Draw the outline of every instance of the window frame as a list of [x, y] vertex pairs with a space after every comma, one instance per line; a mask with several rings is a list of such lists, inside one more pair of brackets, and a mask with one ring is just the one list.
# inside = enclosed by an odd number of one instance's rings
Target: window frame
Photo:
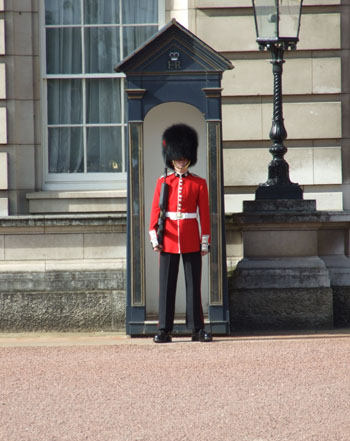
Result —
[[[126, 150], [126, 136], [127, 118], [125, 106], [125, 74], [116, 72], [106, 73], [53, 74], [46, 74], [47, 65], [46, 54], [46, 28], [57, 28], [56, 25], [46, 25], [45, 20], [45, 0], [40, 0], [39, 7], [40, 52], [41, 112], [41, 132], [42, 136], [41, 140], [42, 154], [42, 175], [43, 179], [42, 186], [43, 190], [84, 190], [125, 189], [127, 184], [127, 176], [125, 156]], [[123, 147], [122, 151], [123, 165], [123, 171], [118, 173], [96, 172], [70, 173], [50, 173], [48, 165], [48, 106], [47, 102], [48, 88], [48, 80], [52, 79], [82, 79], [82, 86], [83, 120], [82, 124], [69, 124], [69, 126], [83, 127], [87, 128], [83, 131], [84, 147], [84, 156], [86, 162], [86, 129], [90, 127], [122, 127], [121, 134]], [[90, 79], [121, 79], [121, 123], [92, 124], [86, 123], [86, 105], [85, 82]], [[158, 0], [158, 30], [162, 27], [165, 21], [165, 0]], [[119, 25], [113, 24], [80, 24], [74, 25], [60, 25], [59, 28], [70, 27], [76, 27], [82, 30], [89, 27], [114, 27]], [[130, 27], [130, 24], [120, 24], [120, 33], [123, 27]], [[84, 43], [82, 46], [82, 56], [84, 56]], [[123, 50], [122, 39], [121, 40], [121, 51]], [[65, 124], [59, 124], [60, 128]], [[138, 26], [136, 23], [131, 26]], [[53, 123], [50, 127], [55, 127]], [[156, 24], [148, 24], [151, 26]]]

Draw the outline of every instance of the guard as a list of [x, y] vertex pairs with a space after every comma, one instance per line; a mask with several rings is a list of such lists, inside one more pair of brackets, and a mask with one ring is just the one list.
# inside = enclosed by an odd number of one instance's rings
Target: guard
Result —
[[[189, 167], [195, 165], [197, 161], [198, 135], [194, 129], [184, 124], [175, 124], [164, 131], [162, 139], [162, 153], [166, 165], [165, 174], [158, 179], [155, 189], [151, 212], [150, 227], [150, 239], [154, 250], [159, 253], [159, 330], [153, 341], [157, 343], [166, 343], [171, 341], [175, 310], [175, 301], [180, 255], [183, 261], [186, 287], [186, 326], [192, 330], [192, 341], [211, 342], [213, 337], [204, 330], [204, 322], [201, 298], [201, 278], [202, 256], [208, 254], [210, 246], [210, 221], [207, 183], [204, 179], [188, 171]], [[167, 176], [167, 168], [173, 169], [172, 173]]]

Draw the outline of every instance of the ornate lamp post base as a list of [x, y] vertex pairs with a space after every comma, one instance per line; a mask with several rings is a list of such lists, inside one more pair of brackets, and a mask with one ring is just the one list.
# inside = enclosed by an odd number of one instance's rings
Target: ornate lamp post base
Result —
[[256, 200], [266, 199], [272, 200], [281, 199], [303, 199], [303, 191], [301, 187], [296, 183], [291, 183], [286, 185], [277, 184], [273, 185], [264, 184], [260, 184], [255, 193]]

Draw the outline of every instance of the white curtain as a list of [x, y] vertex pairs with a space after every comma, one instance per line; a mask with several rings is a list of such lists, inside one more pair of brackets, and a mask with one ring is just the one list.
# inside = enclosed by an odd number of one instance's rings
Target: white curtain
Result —
[[[115, 65], [123, 58], [133, 51], [158, 30], [157, 25], [146, 25], [158, 22], [158, 0], [85, 0], [81, 11], [81, 0], [45, 0], [46, 39], [47, 74], [113, 73]], [[48, 79], [48, 106], [49, 172], [54, 173], [112, 172], [123, 172], [122, 155], [122, 144], [123, 116], [121, 112], [121, 80], [112, 78], [92, 79], [68, 79]], [[92, 26], [95, 24], [107, 24], [116, 26]], [[82, 24], [92, 25], [84, 28], [82, 33]], [[145, 26], [132, 26], [136, 24], [142, 24]], [[85, 124], [95, 125], [86, 127]], [[66, 25], [73, 27], [59, 27]]]
[[158, 23], [158, 0], [124, 0], [122, 3], [122, 8], [123, 24], [135, 24]]
[[[48, 139], [49, 143], [49, 173], [75, 173], [84, 171], [84, 164], [83, 129], [75, 127], [49, 127]], [[46, 35], [47, 69], [47, 74], [66, 74], [82, 72], [81, 47], [81, 34], [79, 28], [67, 28], [61, 29], [49, 28]], [[83, 120], [82, 97], [82, 80], [58, 80], [48, 80], [48, 125], [59, 125], [82, 124]]]
[[[87, 172], [119, 172], [123, 171], [122, 156], [122, 149], [115, 146], [121, 145], [121, 127], [89, 127], [87, 130]], [[119, 79], [92, 79], [86, 81], [86, 93], [87, 99], [86, 103], [87, 107], [86, 112], [88, 124], [97, 124], [122, 123], [121, 106], [121, 91]]]
[[[52, 173], [75, 173], [84, 171], [83, 127], [49, 127], [49, 171]], [[68, 80], [58, 80], [48, 80], [48, 124], [57, 126], [63, 125], [81, 124], [83, 119], [82, 112], [82, 84], [81, 80], [74, 79]]]

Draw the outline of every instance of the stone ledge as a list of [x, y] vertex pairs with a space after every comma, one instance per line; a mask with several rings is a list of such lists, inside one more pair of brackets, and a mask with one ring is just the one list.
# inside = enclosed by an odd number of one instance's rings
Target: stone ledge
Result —
[[103, 213], [99, 214], [57, 214], [12, 216], [0, 217], [0, 234], [2, 229], [11, 228], [27, 228], [29, 229], [37, 227], [47, 228], [50, 227], [99, 227], [103, 226], [109, 228], [112, 226], [117, 226], [121, 227], [122, 231], [126, 231], [126, 214], [116, 213], [112, 213], [106, 214]]
[[126, 271], [122, 269], [118, 270], [82, 271], [69, 270], [63, 271], [41, 271], [31, 272], [27, 271], [19, 272], [0, 272], [0, 293], [7, 292], [7, 293], [20, 291], [25, 292], [69, 292], [73, 290], [77, 292], [82, 291], [115, 290], [126, 291]]
[[74, 191], [42, 191], [31, 193], [26, 194], [27, 199], [35, 200], [44, 199], [71, 199], [82, 198], [87, 199], [96, 198], [100, 199], [106, 198], [117, 197], [126, 198], [127, 194], [126, 190], [91, 190], [87, 191], [83, 190], [78, 190]]
[[239, 228], [248, 227], [252, 225], [271, 224], [282, 224], [289, 228], [291, 224], [308, 224], [311, 226], [315, 226], [319, 229], [325, 226], [333, 225], [334, 227], [338, 227], [339, 225], [350, 226], [350, 210], [345, 211], [312, 211], [308, 212], [288, 211], [265, 211], [249, 212], [235, 213], [225, 216], [226, 226]]
[[42, 260], [0, 261], [0, 273], [24, 273], [31, 272], [42, 273], [50, 271], [107, 271], [126, 270], [126, 259], [119, 258], [115, 258], [111, 259], [93, 259], [49, 260]]
[[126, 213], [127, 198], [127, 194], [126, 190], [103, 190], [99, 191], [48, 191], [29, 193], [26, 196], [29, 202], [29, 212], [33, 214], [48, 213], [75, 213], [122, 212]]

